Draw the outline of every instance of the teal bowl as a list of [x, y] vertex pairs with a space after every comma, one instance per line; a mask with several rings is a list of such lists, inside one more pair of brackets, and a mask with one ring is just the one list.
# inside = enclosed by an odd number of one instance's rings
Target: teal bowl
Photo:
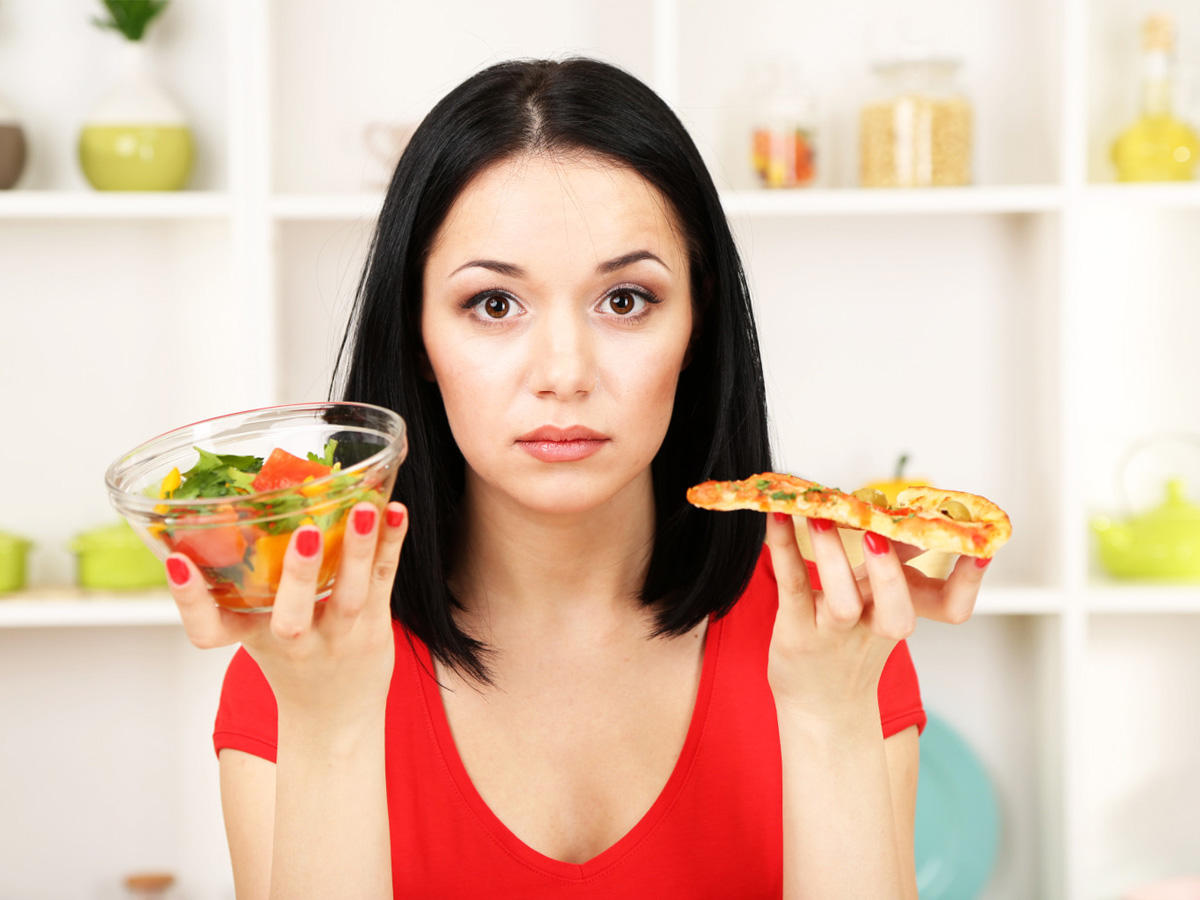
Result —
[[927, 712], [927, 723], [920, 739], [920, 757], [914, 840], [915, 862], [920, 900], [973, 900], [982, 894], [994, 870], [999, 832], [998, 807], [994, 788], [982, 762], [963, 738], [943, 718]]

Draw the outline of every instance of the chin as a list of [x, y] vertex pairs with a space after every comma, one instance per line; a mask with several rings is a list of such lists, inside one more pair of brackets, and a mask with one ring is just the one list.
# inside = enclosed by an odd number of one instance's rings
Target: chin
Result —
[[570, 516], [591, 511], [612, 500], [626, 483], [623, 479], [615, 478], [612, 470], [602, 473], [579, 470], [573, 472], [560, 470], [520, 480], [516, 483], [504, 485], [505, 490], [523, 506], [541, 514]]

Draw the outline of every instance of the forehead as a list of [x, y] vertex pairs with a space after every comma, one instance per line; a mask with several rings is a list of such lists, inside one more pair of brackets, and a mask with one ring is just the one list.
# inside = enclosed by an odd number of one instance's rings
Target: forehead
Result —
[[460, 193], [435, 236], [429, 255], [429, 268], [443, 277], [467, 259], [486, 256], [535, 270], [549, 262], [593, 265], [631, 250], [647, 249], [662, 257], [674, 274], [686, 270], [685, 246], [669, 203], [659, 190], [636, 171], [593, 156], [553, 157], [542, 155], [523, 155], [496, 163], [477, 174]]

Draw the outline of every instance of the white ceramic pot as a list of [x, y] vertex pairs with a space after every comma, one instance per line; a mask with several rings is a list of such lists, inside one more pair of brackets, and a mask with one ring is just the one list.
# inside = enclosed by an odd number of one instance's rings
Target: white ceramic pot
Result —
[[100, 190], [177, 190], [185, 187], [193, 167], [194, 145], [191, 131], [178, 104], [160, 85], [143, 43], [125, 40], [122, 48], [121, 75], [114, 87], [100, 99], [81, 127], [78, 145], [79, 160], [83, 173], [92, 186]]

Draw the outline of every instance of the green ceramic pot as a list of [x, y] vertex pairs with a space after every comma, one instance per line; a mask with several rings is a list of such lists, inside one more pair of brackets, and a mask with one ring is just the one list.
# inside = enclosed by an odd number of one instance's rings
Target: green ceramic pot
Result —
[[83, 588], [111, 590], [133, 590], [166, 585], [164, 566], [141, 540], [125, 520], [115, 524], [94, 529], [78, 535], [71, 543], [71, 550], [78, 555], [77, 582]]
[[10, 534], [0, 533], [0, 594], [19, 590], [24, 587], [26, 575], [26, 561], [27, 553], [32, 544], [26, 539]]

